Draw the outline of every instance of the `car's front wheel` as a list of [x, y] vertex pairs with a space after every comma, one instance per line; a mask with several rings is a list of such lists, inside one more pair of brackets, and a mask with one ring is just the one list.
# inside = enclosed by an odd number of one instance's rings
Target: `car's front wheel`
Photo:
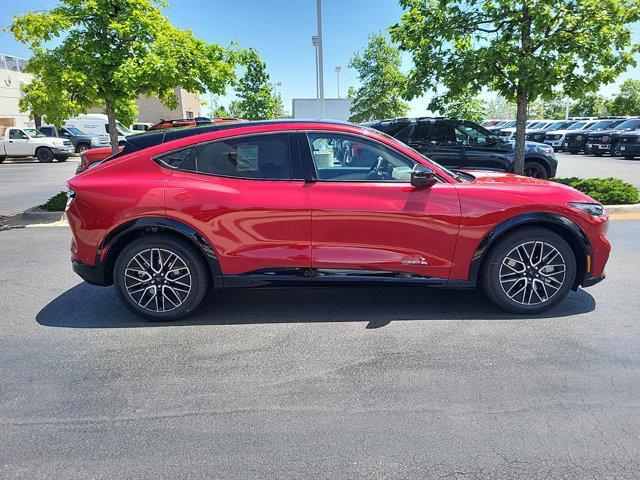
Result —
[[576, 277], [576, 260], [572, 249], [562, 237], [553, 231], [539, 227], [525, 227], [508, 234], [497, 242], [487, 254], [481, 274], [481, 285], [491, 300], [503, 309], [518, 313], [538, 313], [562, 301], [570, 291]]
[[209, 284], [209, 271], [207, 265], [195, 248], [187, 243], [168, 235], [157, 234], [138, 238], [124, 248], [116, 260], [113, 277], [115, 287], [120, 299], [132, 312], [149, 319], [159, 321], [173, 321], [185, 316], [194, 311], [203, 299]]
[[534, 161], [526, 161], [524, 169], [524, 175], [530, 177], [542, 179], [548, 179], [548, 174], [546, 169], [543, 165], [538, 162]]
[[51, 163], [54, 159], [54, 154], [49, 148], [43, 147], [37, 149], [36, 153], [36, 157], [39, 162], [44, 163]]

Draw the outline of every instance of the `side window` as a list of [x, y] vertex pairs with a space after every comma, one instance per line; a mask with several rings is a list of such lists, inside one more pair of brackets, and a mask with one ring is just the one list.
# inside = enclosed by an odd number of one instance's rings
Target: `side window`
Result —
[[190, 156], [182, 167], [182, 170], [188, 170], [200, 173], [230, 177], [250, 179], [261, 179], [288, 180], [293, 179], [288, 134], [271, 134], [228, 139], [205, 144], [199, 151]]
[[185, 148], [185, 149], [174, 151], [160, 157], [157, 157], [157, 161], [162, 164], [170, 168], [176, 169], [180, 167], [184, 161], [189, 155], [194, 148]]
[[486, 146], [487, 144], [486, 140], [487, 138], [486, 134], [469, 124], [465, 123], [460, 123], [456, 126], [455, 130], [457, 142], [459, 145], [470, 146]]
[[427, 139], [430, 144], [436, 146], [451, 146], [457, 144], [456, 134], [454, 131], [453, 124], [448, 121], [439, 121], [429, 125], [429, 131]]
[[326, 133], [308, 133], [307, 136], [318, 179], [334, 181], [384, 181], [409, 182], [414, 164], [411, 160], [387, 147], [366, 139], [349, 135]]
[[425, 122], [421, 122], [414, 126], [413, 131], [410, 136], [410, 141], [417, 143], [421, 143], [423, 144], [428, 142], [429, 124]]
[[9, 131], [9, 138], [12, 139], [28, 139], [28, 137], [25, 133], [20, 130], [14, 129], [13, 129]]

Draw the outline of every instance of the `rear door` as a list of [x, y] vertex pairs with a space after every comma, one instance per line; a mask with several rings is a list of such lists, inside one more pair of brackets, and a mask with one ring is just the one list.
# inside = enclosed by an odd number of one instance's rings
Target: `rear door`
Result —
[[208, 142], [182, 153], [183, 159], [176, 160], [181, 168], [172, 174], [165, 190], [166, 213], [168, 217], [183, 221], [199, 230], [213, 246], [225, 277], [268, 274], [273, 275], [304, 275], [311, 266], [311, 210], [296, 143], [289, 138], [296, 135], [285, 132], [237, 136]]

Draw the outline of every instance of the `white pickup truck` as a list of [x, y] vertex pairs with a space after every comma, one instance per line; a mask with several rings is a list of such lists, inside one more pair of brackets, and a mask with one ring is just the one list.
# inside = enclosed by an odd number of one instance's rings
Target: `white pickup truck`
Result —
[[36, 157], [40, 162], [49, 163], [55, 159], [62, 162], [66, 160], [74, 151], [74, 147], [71, 141], [65, 139], [49, 137], [32, 128], [0, 127], [0, 164], [7, 158]]

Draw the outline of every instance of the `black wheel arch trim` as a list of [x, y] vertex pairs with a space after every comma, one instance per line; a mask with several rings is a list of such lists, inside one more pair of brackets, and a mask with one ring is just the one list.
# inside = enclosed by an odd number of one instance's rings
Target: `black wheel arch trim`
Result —
[[[587, 236], [580, 226], [570, 219], [560, 214], [549, 212], [529, 212], [514, 216], [494, 227], [482, 240], [476, 249], [470, 263], [468, 278], [466, 281], [455, 280], [450, 283], [458, 282], [470, 285], [476, 285], [484, 257], [493, 244], [506, 233], [518, 227], [526, 225], [555, 226], [571, 233], [571, 238], [565, 238], [573, 249], [577, 247], [583, 256], [592, 255], [592, 248]], [[578, 270], [573, 287], [575, 289], [580, 285], [586, 282], [591, 276], [586, 270], [586, 265], [578, 265]]]
[[109, 257], [113, 247], [130, 235], [142, 231], [147, 231], [151, 233], [166, 231], [177, 234], [186, 239], [203, 253], [211, 270], [216, 287], [224, 285], [221, 267], [215, 250], [204, 236], [191, 226], [177, 220], [165, 217], [141, 217], [123, 223], [109, 232], [101, 242], [97, 252], [95, 265], [105, 269], [104, 275], [107, 282], [109, 281], [109, 275], [108, 268], [110, 264], [113, 268], [116, 259]]

